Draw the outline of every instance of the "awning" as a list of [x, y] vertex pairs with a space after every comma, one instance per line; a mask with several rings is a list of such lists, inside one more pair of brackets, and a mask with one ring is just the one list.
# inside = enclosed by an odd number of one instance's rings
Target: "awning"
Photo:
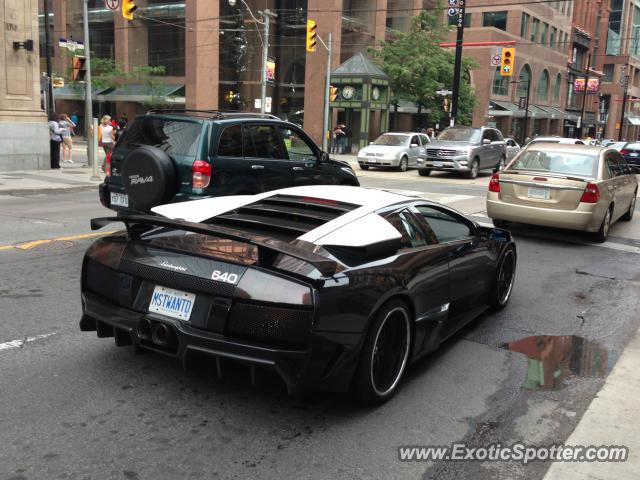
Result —
[[634, 125], [640, 125], [640, 117], [634, 116], [626, 116], [625, 119], [629, 124]]
[[502, 117], [511, 117], [515, 116], [518, 110], [518, 106], [512, 102], [508, 102], [495, 100], [490, 100], [488, 108], [487, 116]]
[[[68, 84], [63, 87], [58, 88], [54, 88], [54, 99], [59, 100], [85, 100], [85, 84]], [[93, 88], [92, 91], [92, 99], [95, 101], [99, 95], [111, 89], [105, 88]]]
[[566, 119], [573, 122], [577, 122], [580, 117], [580, 115], [574, 112], [567, 110], [566, 111]]
[[538, 119], [542, 119], [549, 118], [550, 116], [549, 112], [548, 112], [544, 109], [536, 105], [529, 105], [529, 115], [533, 118]]
[[100, 96], [98, 100], [105, 102], [117, 102], [115, 101], [142, 103], [152, 101], [156, 99], [161, 99], [169, 103], [185, 104], [184, 91], [184, 85], [163, 85], [127, 85], [120, 87], [114, 89], [105, 94]]
[[567, 118], [567, 113], [564, 111], [556, 107], [545, 107], [545, 109], [549, 112], [551, 116], [550, 118], [553, 119], [563, 119]]

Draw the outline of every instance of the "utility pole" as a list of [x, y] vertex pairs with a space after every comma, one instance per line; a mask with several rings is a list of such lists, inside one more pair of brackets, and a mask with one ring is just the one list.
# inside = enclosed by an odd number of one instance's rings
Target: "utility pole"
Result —
[[328, 151], [328, 133], [331, 127], [330, 124], [329, 114], [330, 94], [330, 78], [332, 54], [332, 33], [329, 31], [326, 44], [319, 35], [318, 38], [327, 51], [327, 63], [326, 68], [325, 91], [324, 96], [323, 135], [322, 149], [326, 152]]
[[47, 114], [50, 114], [55, 111], [55, 105], [53, 99], [52, 69], [51, 54], [50, 31], [49, 6], [49, 0], [44, 0], [45, 30], [45, 52], [47, 75], [46, 95], [47, 101]]
[[585, 78], [584, 83], [584, 87], [580, 118], [579, 135], [578, 139], [583, 137], [583, 124], [586, 104], [586, 100], [588, 93], [589, 71], [591, 63], [591, 52], [588, 55], [587, 63], [586, 67], [584, 71]]
[[89, 163], [93, 168], [94, 177], [97, 177], [97, 162], [94, 145], [94, 139], [97, 138], [97, 130], [92, 128], [93, 115], [92, 108], [92, 95], [91, 72], [91, 59], [89, 35], [88, 8], [88, 0], [83, 0], [83, 20], [84, 42], [86, 62], [85, 91], [85, 127], [87, 134], [87, 152]]
[[261, 94], [261, 114], [265, 113], [267, 79], [267, 70], [268, 56], [269, 40], [270, 18], [276, 18], [277, 14], [273, 13], [268, 8], [263, 11], [257, 12], [262, 15], [263, 19], [264, 35], [263, 43], [262, 64]]
[[618, 137], [618, 141], [621, 142], [623, 138], [624, 123], [626, 106], [627, 101], [629, 76], [626, 73], [626, 67], [621, 78], [621, 81], [623, 89], [623, 96], [621, 112], [620, 119], [620, 127]]
[[[465, 8], [466, 0], [458, 0], [459, 6], [457, 9], [458, 20], [457, 25], [457, 33], [455, 51], [455, 58], [453, 78], [452, 96], [450, 118], [450, 126], [455, 126], [458, 110], [458, 102], [460, 83], [463, 41], [464, 35], [464, 26]], [[453, 9], [449, 9], [449, 15], [451, 15]]]
[[530, 94], [531, 78], [531, 74], [527, 81], [527, 88], [525, 106], [525, 110], [522, 140], [522, 144], [523, 146], [526, 138], [527, 138], [528, 120], [529, 106]]

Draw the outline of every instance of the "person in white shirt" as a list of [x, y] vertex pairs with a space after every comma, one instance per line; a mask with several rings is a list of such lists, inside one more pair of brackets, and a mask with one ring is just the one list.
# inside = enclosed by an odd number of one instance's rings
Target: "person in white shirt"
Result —
[[115, 141], [115, 134], [113, 126], [111, 124], [111, 117], [108, 115], [104, 115], [101, 119], [98, 134], [99, 145], [102, 146], [105, 153], [105, 160], [103, 160], [102, 168], [103, 172], [105, 169], [106, 157], [110, 154], [114, 147]]

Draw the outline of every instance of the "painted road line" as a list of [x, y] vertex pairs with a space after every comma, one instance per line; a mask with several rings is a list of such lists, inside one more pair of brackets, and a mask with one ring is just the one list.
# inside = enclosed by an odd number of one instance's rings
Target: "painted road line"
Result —
[[57, 333], [48, 333], [46, 334], [42, 334], [11, 341], [2, 343], [0, 343], [0, 351], [12, 349], [17, 348], [21, 348], [27, 343], [31, 342], [50, 337]]
[[58, 241], [72, 241], [103, 236], [115, 233], [117, 230], [108, 231], [92, 233], [58, 237], [51, 239], [44, 239], [31, 241], [23, 243], [0, 246], [0, 251], [15, 249], [25, 250], [29, 250], [45, 244], [52, 243]]

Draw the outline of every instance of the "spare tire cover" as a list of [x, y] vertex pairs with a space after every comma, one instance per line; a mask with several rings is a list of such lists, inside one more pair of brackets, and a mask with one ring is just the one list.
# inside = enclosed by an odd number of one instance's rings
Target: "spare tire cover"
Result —
[[141, 211], [147, 211], [157, 205], [170, 202], [177, 190], [177, 174], [173, 159], [163, 151], [153, 146], [142, 146], [130, 152], [125, 158], [122, 169], [122, 181], [129, 198], [129, 208]]

